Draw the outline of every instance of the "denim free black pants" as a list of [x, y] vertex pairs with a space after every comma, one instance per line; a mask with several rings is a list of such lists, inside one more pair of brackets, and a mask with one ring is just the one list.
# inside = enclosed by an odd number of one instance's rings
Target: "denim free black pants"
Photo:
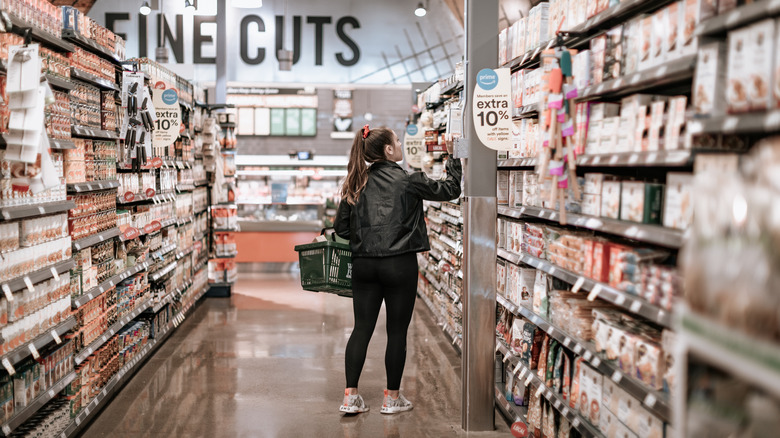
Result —
[[402, 255], [387, 257], [359, 257], [353, 259], [353, 275], [352, 282], [355, 325], [346, 348], [346, 380], [348, 388], [356, 388], [365, 362], [368, 345], [374, 330], [383, 301], [385, 302], [387, 321], [387, 345], [385, 357], [388, 390], [399, 390], [406, 359], [407, 332], [413, 313], [416, 297], [418, 270], [416, 253], [407, 253]]

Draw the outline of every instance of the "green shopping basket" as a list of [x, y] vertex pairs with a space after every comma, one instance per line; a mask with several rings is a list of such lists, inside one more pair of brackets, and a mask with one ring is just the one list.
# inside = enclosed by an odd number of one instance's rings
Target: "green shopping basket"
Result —
[[302, 289], [309, 291], [333, 293], [341, 296], [352, 297], [351, 279], [352, 275], [352, 255], [349, 245], [335, 240], [335, 234], [332, 234], [334, 240], [330, 240], [300, 245], [293, 247], [299, 256], [300, 273]]

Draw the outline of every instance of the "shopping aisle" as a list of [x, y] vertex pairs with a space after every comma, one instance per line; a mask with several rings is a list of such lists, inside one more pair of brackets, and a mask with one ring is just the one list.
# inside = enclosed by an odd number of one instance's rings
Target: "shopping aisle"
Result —
[[[372, 409], [368, 414], [345, 418], [337, 411], [343, 392], [344, 349], [352, 326], [351, 300], [342, 297], [300, 291], [298, 277], [284, 274], [242, 274], [231, 299], [206, 299], [85, 431], [85, 437], [189, 436], [228, 437], [436, 437], [465, 435], [460, 430], [460, 360], [432, 319], [426, 306], [420, 300], [409, 334], [409, 353], [402, 389], [415, 406], [413, 411], [395, 416], [383, 416], [379, 412], [384, 384], [385, 318], [381, 317], [371, 345], [361, 383], [361, 391]], [[499, 431], [468, 436], [510, 436], [503, 419], [497, 416]]]

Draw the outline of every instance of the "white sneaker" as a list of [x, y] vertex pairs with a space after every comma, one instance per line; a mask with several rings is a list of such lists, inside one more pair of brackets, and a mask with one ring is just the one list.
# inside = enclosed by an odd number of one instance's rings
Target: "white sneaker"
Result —
[[388, 395], [388, 390], [384, 390], [384, 398], [383, 405], [380, 412], [383, 414], [393, 414], [408, 411], [412, 409], [413, 407], [412, 403], [407, 400], [403, 395], [399, 394], [398, 398], [394, 399]]
[[346, 413], [352, 414], [361, 413], [369, 411], [369, 407], [364, 401], [361, 395], [350, 395], [348, 390], [345, 390], [344, 400], [342, 405], [340, 406], [339, 411]]

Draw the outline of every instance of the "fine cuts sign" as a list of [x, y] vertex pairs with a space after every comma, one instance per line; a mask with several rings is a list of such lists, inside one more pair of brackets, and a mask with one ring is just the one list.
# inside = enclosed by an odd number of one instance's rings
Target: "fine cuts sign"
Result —
[[513, 123], [511, 117], [512, 104], [510, 104], [511, 95], [510, 72], [508, 68], [496, 69], [482, 69], [477, 74], [472, 106], [475, 130], [480, 141], [487, 147], [491, 149], [504, 151], [512, 149], [512, 132]]

